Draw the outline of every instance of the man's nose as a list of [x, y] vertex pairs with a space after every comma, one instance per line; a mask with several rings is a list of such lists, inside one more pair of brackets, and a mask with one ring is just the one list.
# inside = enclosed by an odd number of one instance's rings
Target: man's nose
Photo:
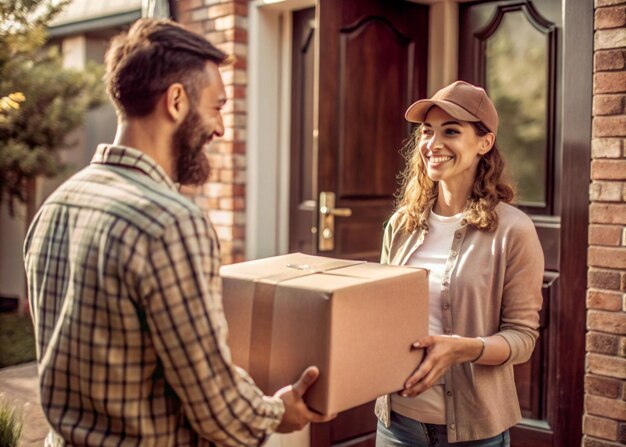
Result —
[[217, 118], [217, 123], [215, 128], [214, 130], [214, 134], [219, 137], [222, 137], [224, 134], [224, 124], [222, 115], [220, 114], [218, 120]]

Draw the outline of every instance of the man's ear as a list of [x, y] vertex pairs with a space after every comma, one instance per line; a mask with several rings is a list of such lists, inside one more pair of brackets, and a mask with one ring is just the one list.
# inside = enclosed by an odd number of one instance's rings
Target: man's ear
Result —
[[169, 86], [164, 95], [166, 110], [170, 118], [176, 123], [182, 122], [186, 116], [189, 110], [189, 99], [185, 90], [181, 83], [174, 83]]
[[489, 152], [492, 148], [495, 142], [495, 134], [491, 132], [490, 132], [480, 138], [482, 139], [481, 140], [479, 152], [480, 155], [484, 155]]

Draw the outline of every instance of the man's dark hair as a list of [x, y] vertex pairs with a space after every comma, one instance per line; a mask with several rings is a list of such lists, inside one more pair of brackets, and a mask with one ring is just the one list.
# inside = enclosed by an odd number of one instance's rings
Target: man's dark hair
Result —
[[182, 83], [192, 103], [196, 102], [201, 89], [204, 85], [198, 81], [207, 61], [211, 61], [219, 65], [230, 62], [229, 57], [201, 36], [188, 30], [171, 20], [146, 18], [136, 21], [128, 31], [115, 37], [112, 41], [106, 55], [106, 72], [105, 79], [108, 92], [118, 112], [125, 117], [140, 117], [149, 114], [153, 109], [158, 98], [174, 83], [178, 82]]

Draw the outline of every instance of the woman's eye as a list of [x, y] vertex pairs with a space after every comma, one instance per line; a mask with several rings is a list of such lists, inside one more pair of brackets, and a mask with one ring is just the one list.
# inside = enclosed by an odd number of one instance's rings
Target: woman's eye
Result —
[[445, 135], [455, 135], [460, 134], [458, 133], [460, 132], [455, 129], [446, 129], [445, 133], [447, 134]]

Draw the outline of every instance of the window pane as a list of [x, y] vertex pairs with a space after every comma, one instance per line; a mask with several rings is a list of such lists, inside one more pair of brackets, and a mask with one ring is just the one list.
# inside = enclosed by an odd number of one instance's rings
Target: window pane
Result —
[[546, 166], [547, 134], [546, 130], [547, 116], [547, 53], [548, 37], [532, 26], [522, 11], [506, 13], [497, 31], [487, 40], [486, 55], [486, 87], [495, 104], [499, 114], [498, 147], [505, 155], [511, 175], [518, 188], [517, 203], [543, 206], [546, 202]]

